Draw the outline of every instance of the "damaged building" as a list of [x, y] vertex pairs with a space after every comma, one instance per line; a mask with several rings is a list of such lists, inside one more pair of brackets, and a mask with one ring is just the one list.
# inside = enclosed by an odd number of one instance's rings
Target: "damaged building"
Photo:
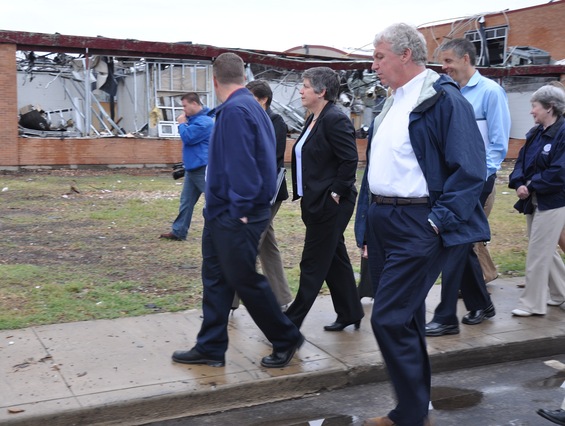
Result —
[[175, 118], [183, 111], [178, 98], [188, 91], [197, 92], [206, 105], [212, 105], [214, 100], [209, 62], [195, 61], [173, 61], [99, 56], [71, 55], [63, 53], [48, 53], [40, 55], [32, 51], [23, 53], [25, 57], [17, 62], [18, 104], [25, 104], [20, 109], [19, 134], [25, 136], [62, 137], [173, 137], [178, 136]]
[[[189, 91], [197, 92], [208, 107], [214, 108], [217, 103], [212, 82], [212, 61], [222, 52], [231, 51], [240, 55], [247, 64], [248, 80], [263, 78], [270, 82], [274, 95], [272, 107], [283, 116], [290, 129], [288, 146], [293, 145], [292, 137], [301, 129], [306, 113], [302, 107], [299, 93], [302, 71], [313, 66], [328, 66], [339, 72], [343, 82], [338, 104], [351, 118], [357, 130], [360, 159], [364, 161], [366, 129], [382, 105], [387, 93], [371, 70], [371, 52], [344, 52], [324, 46], [299, 46], [280, 52], [220, 48], [187, 42], [169, 43], [9, 31], [0, 31], [0, 121], [4, 130], [0, 136], [0, 168], [8, 170], [29, 167], [89, 167], [93, 166], [130, 167], [162, 166], [178, 162], [182, 154], [175, 119], [182, 111], [180, 96]], [[523, 136], [532, 123], [528, 113], [530, 94], [547, 81], [563, 79], [565, 74], [565, 30], [562, 23], [565, 12], [565, 2], [561, 0], [524, 9], [487, 13], [419, 26], [430, 47], [429, 67], [440, 71], [434, 49], [445, 40], [456, 37], [466, 37], [476, 44], [480, 59], [479, 71], [500, 83], [508, 93], [513, 121], [510, 157], [516, 154], [523, 141]]]
[[[361, 131], [374, 115], [375, 98], [384, 92], [370, 71], [371, 57], [341, 59], [308, 55], [218, 48], [187, 43], [165, 43], [18, 32], [0, 31], [1, 84], [4, 106], [1, 118], [9, 130], [0, 139], [3, 146], [0, 167], [7, 169], [22, 167], [74, 167], [98, 165], [119, 166], [161, 166], [179, 161], [181, 153], [175, 118], [182, 112], [180, 97], [188, 91], [197, 92], [208, 107], [215, 108], [216, 101], [212, 80], [212, 60], [222, 52], [233, 51], [243, 57], [247, 64], [248, 79], [264, 78], [269, 80], [275, 93], [273, 108], [282, 114], [293, 132], [299, 131], [306, 115], [301, 105], [299, 91], [302, 70], [315, 66], [328, 66], [342, 73], [344, 92], [342, 105], [346, 113], [354, 115]], [[365, 98], [370, 113], [365, 117], [365, 105], [361, 109], [356, 98]]]
[[505, 90], [508, 96], [512, 122], [508, 158], [515, 158], [524, 141], [525, 134], [534, 125], [530, 113], [530, 99], [533, 92], [546, 83], [557, 80], [565, 81], [565, 28], [563, 24], [565, 17], [565, 1], [558, 0], [539, 5], [513, 10], [483, 12], [469, 16], [421, 25], [419, 29], [425, 37], [428, 47], [428, 62], [437, 63], [438, 47], [445, 41], [455, 38], [467, 38], [475, 45], [477, 53], [477, 66], [481, 73], [497, 81]]

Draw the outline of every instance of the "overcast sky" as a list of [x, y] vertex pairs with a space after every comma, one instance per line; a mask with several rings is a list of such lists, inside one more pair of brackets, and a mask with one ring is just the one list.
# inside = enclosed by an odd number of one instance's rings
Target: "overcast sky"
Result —
[[0, 30], [6, 30], [86, 36], [103, 36], [113, 38], [169, 42], [190, 41], [196, 44], [206, 44], [221, 47], [244, 48], [280, 51], [304, 44], [319, 44], [340, 48], [354, 48], [369, 47], [375, 34], [390, 24], [398, 22], [420, 25], [435, 21], [469, 16], [489, 12], [497, 12], [509, 9], [513, 10], [549, 2], [549, 0], [362, 0], [281, 0], [201, 0], [195, 1], [103, 0], [91, 1], [69, 0], [3, 0], [0, 12]]

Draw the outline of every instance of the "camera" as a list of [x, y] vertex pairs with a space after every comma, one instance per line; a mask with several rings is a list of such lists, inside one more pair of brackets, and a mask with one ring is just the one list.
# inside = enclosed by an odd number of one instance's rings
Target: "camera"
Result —
[[184, 177], [185, 175], [185, 173], [184, 164], [181, 162], [173, 165], [173, 170], [172, 175], [173, 179], [177, 180]]

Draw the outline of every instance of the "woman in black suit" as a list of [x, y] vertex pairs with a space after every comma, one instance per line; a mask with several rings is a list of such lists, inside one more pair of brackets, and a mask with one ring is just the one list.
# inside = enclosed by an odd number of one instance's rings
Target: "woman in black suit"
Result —
[[357, 329], [364, 314], [358, 295], [353, 271], [344, 241], [344, 232], [353, 213], [357, 192], [354, 185], [358, 159], [354, 127], [348, 117], [335, 106], [340, 84], [337, 73], [326, 67], [315, 67], [303, 73], [303, 86], [300, 92], [303, 106], [311, 112], [305, 123], [304, 128], [292, 151], [293, 200], [301, 198], [302, 219], [306, 227], [306, 233], [300, 268], [299, 288], [295, 299], [285, 314], [299, 327], [312, 306], [325, 280], [330, 291], [337, 317], [334, 323], [323, 327], [328, 331], [340, 331], [352, 324]]

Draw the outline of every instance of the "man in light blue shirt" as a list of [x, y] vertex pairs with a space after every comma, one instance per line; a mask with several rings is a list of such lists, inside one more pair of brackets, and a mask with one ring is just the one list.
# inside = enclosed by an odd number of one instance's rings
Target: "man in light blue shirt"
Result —
[[[477, 122], [485, 143], [487, 167], [487, 179], [499, 170], [508, 150], [508, 145], [511, 122], [506, 93], [502, 87], [492, 80], [483, 76], [476, 70], [474, 66], [468, 65], [474, 71], [470, 79], [464, 84], [453, 77], [455, 81], [459, 83], [461, 87], [461, 92], [466, 99], [471, 103], [474, 109]], [[444, 64], [444, 69], [449, 69]], [[451, 72], [447, 72], [451, 77]]]
[[[441, 45], [439, 51], [443, 70], [459, 84], [462, 94], [473, 106], [476, 121], [485, 144], [487, 172], [485, 183], [480, 200], [488, 217], [494, 201], [496, 173], [507, 153], [510, 128], [511, 123], [507, 97], [503, 88], [495, 82], [481, 75], [475, 68], [476, 58], [475, 46], [467, 39], [453, 39]], [[472, 244], [457, 247], [452, 250], [442, 272], [442, 292], [441, 301], [435, 311], [432, 321], [426, 325], [426, 336], [437, 336], [460, 333], [456, 313], [458, 290], [461, 289], [462, 296], [469, 313], [463, 317], [462, 322], [470, 325], [479, 324], [485, 319], [495, 316], [495, 310], [485, 285], [485, 279], [489, 281], [497, 277], [496, 268], [483, 242], [479, 242], [474, 246], [482, 260], [480, 264]]]

